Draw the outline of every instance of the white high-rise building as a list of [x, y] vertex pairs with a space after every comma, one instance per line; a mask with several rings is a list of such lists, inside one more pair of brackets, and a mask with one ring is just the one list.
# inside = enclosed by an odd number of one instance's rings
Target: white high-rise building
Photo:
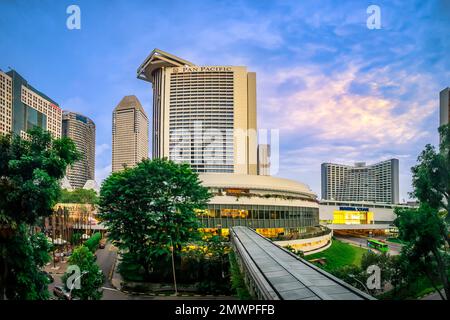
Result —
[[153, 120], [152, 157], [157, 158], [165, 157], [178, 162], [187, 162], [198, 173], [222, 173], [257, 174], [256, 96], [256, 73], [248, 72], [246, 67], [239, 66], [200, 66], [155, 48], [137, 70], [138, 78], [153, 83]]
[[323, 163], [321, 167], [322, 189], [322, 199], [326, 200], [347, 201], [362, 201], [380, 203], [390, 203], [392, 204], [399, 203], [399, 163], [398, 159], [391, 159], [371, 165], [367, 165], [363, 162], [357, 163], [353, 166], [329, 163]]

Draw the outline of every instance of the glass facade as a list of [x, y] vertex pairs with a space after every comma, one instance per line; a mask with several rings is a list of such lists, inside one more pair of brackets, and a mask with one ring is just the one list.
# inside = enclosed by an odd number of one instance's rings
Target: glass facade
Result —
[[247, 226], [254, 229], [259, 228], [298, 228], [311, 227], [319, 225], [319, 209], [308, 207], [284, 206], [258, 205], [249, 205], [241, 204], [237, 205], [225, 204], [209, 204], [206, 210], [199, 211], [198, 215], [204, 228], [226, 228], [234, 226]]
[[42, 113], [24, 104], [24, 111], [25, 109], [24, 117], [24, 121], [25, 127], [22, 131], [27, 131], [32, 128], [36, 126], [46, 129], [47, 127], [47, 116]]

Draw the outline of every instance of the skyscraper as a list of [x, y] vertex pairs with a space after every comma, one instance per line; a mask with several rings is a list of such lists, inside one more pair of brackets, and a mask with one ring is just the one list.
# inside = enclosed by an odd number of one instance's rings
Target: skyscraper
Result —
[[5, 73], [0, 70], [0, 134], [10, 133], [12, 132], [26, 139], [26, 131], [35, 126], [38, 126], [50, 132], [55, 139], [61, 137], [62, 112], [58, 104], [44, 94], [33, 87], [21, 76], [15, 70], [11, 70]]
[[155, 48], [137, 70], [138, 78], [153, 83], [153, 118], [152, 157], [157, 158], [166, 157], [172, 160], [189, 163], [194, 170], [200, 173], [224, 173], [257, 174], [256, 99], [256, 74], [241, 66], [200, 66]]
[[78, 113], [68, 111], [64, 111], [62, 118], [62, 135], [72, 139], [81, 155], [81, 159], [67, 168], [67, 177], [70, 183], [73, 188], [83, 188], [85, 184], [88, 180], [95, 180], [95, 134], [96, 130], [95, 123], [87, 117]]
[[121, 171], [125, 166], [132, 167], [142, 160], [148, 158], [148, 142], [149, 128], [148, 130], [149, 121], [144, 109], [136, 96], [132, 95], [124, 97], [116, 107], [113, 112], [112, 145], [112, 172]]
[[363, 162], [357, 163], [353, 166], [328, 163], [323, 163], [321, 167], [322, 189], [322, 199], [326, 200], [347, 201], [361, 201], [385, 203], [399, 203], [399, 163], [398, 159], [391, 159], [371, 165], [367, 165]]

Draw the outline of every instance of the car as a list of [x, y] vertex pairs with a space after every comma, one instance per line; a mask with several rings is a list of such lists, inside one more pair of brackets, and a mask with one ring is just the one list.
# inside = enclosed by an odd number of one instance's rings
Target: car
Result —
[[71, 296], [70, 293], [66, 292], [63, 287], [59, 286], [55, 286], [53, 289], [53, 294], [57, 297], [61, 299], [67, 300], [71, 300]]
[[99, 249], [104, 249], [105, 247], [105, 243], [101, 243], [103, 242], [99, 243]]

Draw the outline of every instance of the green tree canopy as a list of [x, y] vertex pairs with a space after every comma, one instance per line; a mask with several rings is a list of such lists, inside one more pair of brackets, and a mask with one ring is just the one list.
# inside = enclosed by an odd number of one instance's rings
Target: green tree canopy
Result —
[[100, 232], [96, 232], [87, 240], [86, 241], [84, 245], [92, 252], [95, 253], [99, 245], [101, 239], [101, 235]]
[[[401, 239], [407, 242], [402, 252], [403, 258], [409, 262], [406, 266], [411, 269], [420, 270], [430, 281], [434, 285], [438, 280], [443, 286], [448, 300], [450, 296], [449, 279], [449, 258], [447, 249], [450, 244], [449, 232], [450, 210], [450, 124], [439, 127], [440, 143], [438, 152], [432, 145], [427, 145], [418, 158], [418, 164], [412, 168], [412, 181], [414, 190], [411, 194], [419, 200], [421, 205], [418, 210], [410, 209], [396, 210], [397, 218], [395, 222], [399, 229]], [[410, 271], [405, 273], [411, 275]]]
[[65, 285], [65, 289], [69, 292], [72, 287], [72, 297], [77, 297], [83, 300], [99, 300], [102, 296], [102, 292], [100, 289], [104, 281], [104, 275], [95, 262], [93, 253], [86, 246], [82, 245], [74, 250], [69, 259], [70, 265], [78, 266], [80, 271], [80, 288], [78, 289], [74, 286], [75, 277], [71, 283], [66, 283], [71, 274], [65, 273], [62, 280]]
[[75, 203], [92, 204], [96, 204], [98, 200], [98, 198], [97, 194], [94, 190], [90, 189], [76, 189], [72, 191], [70, 191], [66, 189], [62, 189], [61, 195], [60, 196], [58, 200], [59, 203]]
[[172, 243], [176, 250], [180, 250], [183, 243], [192, 239], [196, 236], [199, 225], [196, 210], [205, 208], [210, 195], [206, 188], [201, 185], [197, 174], [193, 172], [188, 164], [178, 164], [166, 159], [156, 159], [154, 160], [144, 160], [133, 168], [126, 168], [109, 176], [102, 184], [99, 203], [101, 216], [109, 230], [109, 236], [119, 248], [134, 256], [135, 261], [141, 265], [148, 274], [155, 260], [167, 257], [171, 250]]
[[45, 259], [48, 249], [42, 245], [42, 235], [29, 236], [30, 225], [35, 224], [39, 218], [51, 215], [52, 211], [60, 192], [59, 181], [64, 176], [67, 166], [72, 164], [79, 159], [79, 154], [76, 150], [75, 144], [69, 138], [53, 139], [50, 133], [38, 127], [28, 131], [28, 138], [24, 139], [16, 135], [6, 135], [0, 136], [0, 299], [7, 297], [11, 299], [40, 299], [45, 298], [45, 294], [41, 291], [43, 284], [43, 275], [39, 273], [39, 269]]
[[441, 139], [439, 152], [432, 146], [428, 144], [418, 158], [418, 164], [412, 168], [413, 182], [414, 190], [411, 195], [415, 197], [421, 202], [426, 203], [433, 208], [446, 210], [447, 219], [450, 219], [450, 130], [450, 125], [443, 125], [439, 129]]
[[38, 233], [30, 235], [24, 224], [20, 224], [17, 231], [7, 245], [7, 247], [1, 246], [4, 251], [3, 262], [7, 267], [7, 275], [5, 288], [6, 298], [13, 300], [26, 300], [47, 299], [49, 295], [47, 287], [48, 283], [48, 279], [40, 270], [51, 258], [48, 252], [50, 251], [50, 244], [46, 238], [42, 233]]
[[402, 255], [408, 262], [408, 268], [419, 272], [428, 277], [431, 283], [437, 288], [436, 281], [443, 285], [447, 298], [450, 297], [449, 276], [449, 256], [447, 252], [445, 239], [441, 235], [446, 232], [446, 226], [437, 209], [430, 207], [427, 203], [422, 203], [418, 209], [404, 208], [396, 208], [395, 212], [397, 217], [394, 222], [399, 230], [399, 238], [407, 244], [402, 249]]
[[36, 126], [28, 132], [30, 139], [24, 139], [16, 135], [0, 136], [0, 216], [5, 221], [33, 224], [38, 217], [51, 215], [52, 211], [60, 192], [59, 181], [65, 175], [66, 167], [80, 158], [73, 141], [68, 138], [52, 139], [51, 134]]

